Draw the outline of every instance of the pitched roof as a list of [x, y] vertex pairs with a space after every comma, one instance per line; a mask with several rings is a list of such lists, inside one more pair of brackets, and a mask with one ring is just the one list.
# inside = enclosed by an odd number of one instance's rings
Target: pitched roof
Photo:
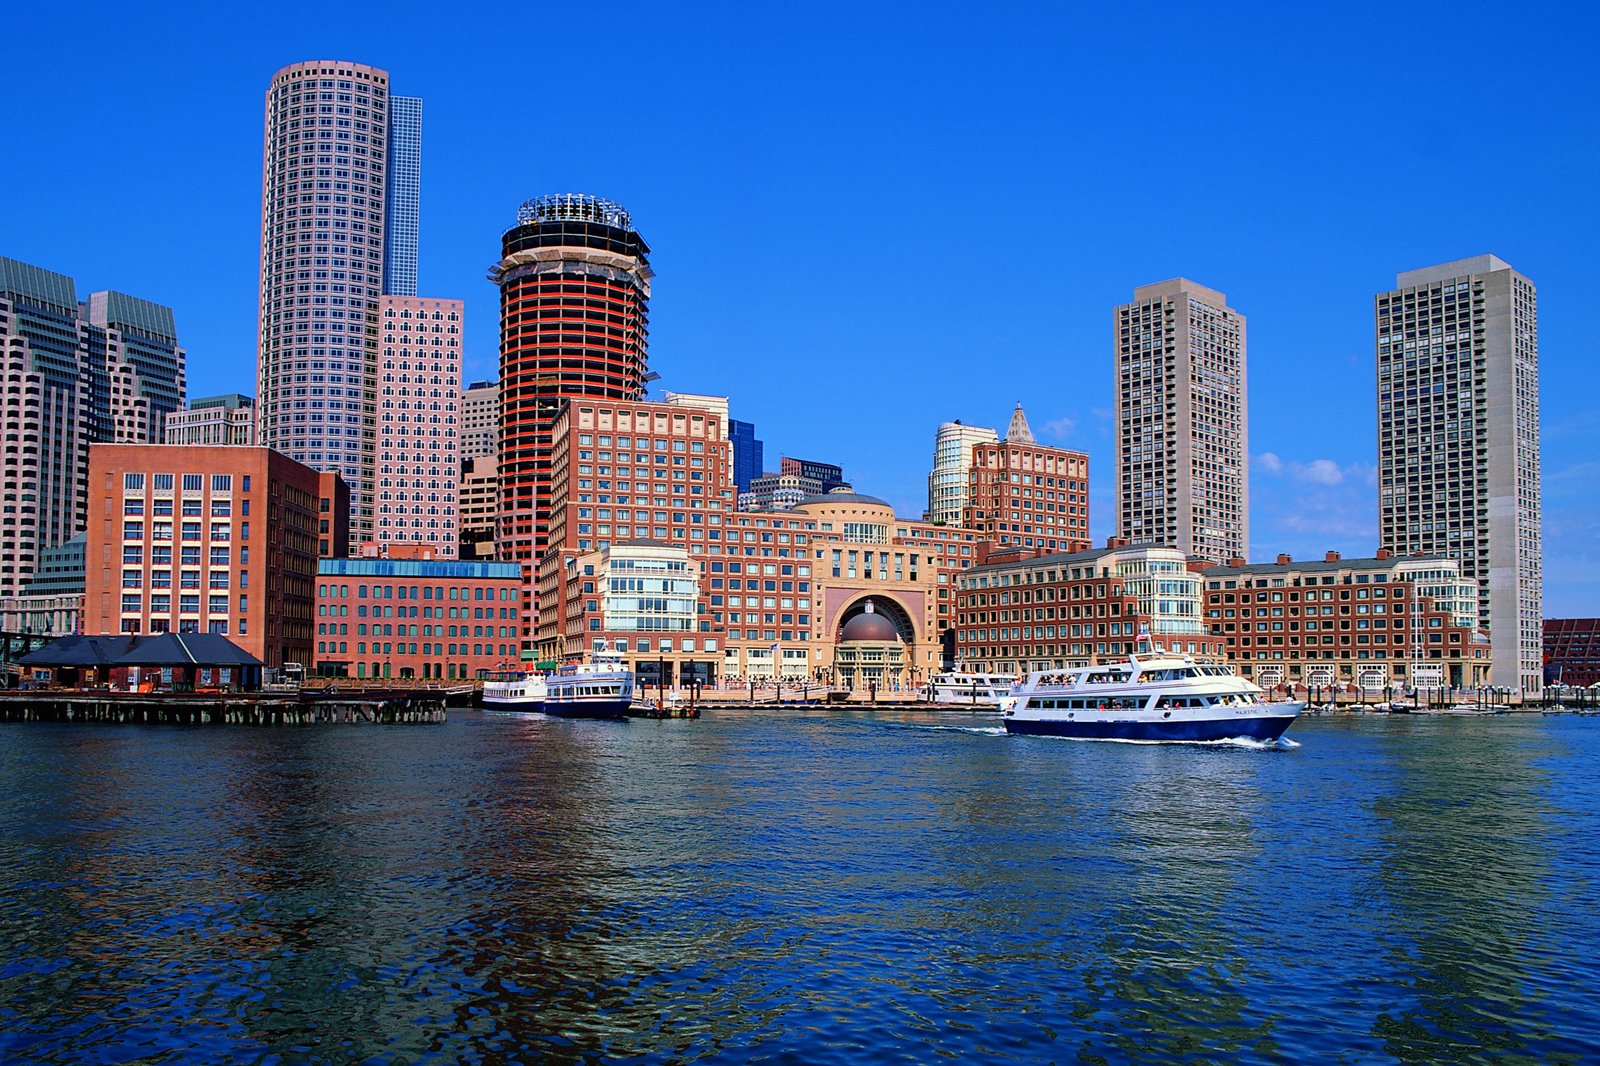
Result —
[[147, 636], [113, 635], [70, 635], [61, 637], [42, 648], [19, 659], [18, 665], [46, 667], [177, 666], [263, 666], [262, 662], [221, 635], [205, 633], [166, 633]]
[[1023, 411], [1022, 403], [1018, 401], [1011, 418], [1005, 438], [1006, 442], [1016, 444], [1031, 444], [1036, 443]]
[[123, 635], [90, 636], [73, 634], [63, 636], [18, 659], [18, 665], [48, 667], [110, 666], [124, 652], [135, 638]]

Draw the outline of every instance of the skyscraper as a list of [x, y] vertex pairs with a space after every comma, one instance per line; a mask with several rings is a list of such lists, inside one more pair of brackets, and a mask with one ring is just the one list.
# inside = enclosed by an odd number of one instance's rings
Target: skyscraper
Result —
[[[501, 292], [501, 510], [497, 531], [497, 557], [523, 565], [527, 593], [521, 631], [525, 647], [531, 643], [538, 608], [533, 574], [547, 546], [550, 520], [552, 426], [564, 403], [589, 398], [633, 401], [642, 400], [646, 375], [647, 330], [650, 283], [649, 248], [620, 204], [589, 195], [565, 194], [533, 198], [519, 207], [516, 224], [502, 235], [502, 258], [488, 274]], [[628, 493], [647, 493], [644, 484]]]
[[1533, 283], [1494, 255], [1485, 255], [1398, 274], [1395, 289], [1375, 296], [1378, 386], [1380, 545], [1397, 555], [1437, 553], [1461, 560], [1461, 574], [1478, 585], [1478, 623], [1488, 631], [1492, 649], [1491, 684], [1537, 692], [1542, 684], [1542, 579], [1537, 298]]
[[460, 379], [463, 302], [414, 296], [385, 295], [380, 298], [382, 351], [377, 402], [375, 508], [372, 542], [432, 544], [439, 559], [455, 558], [458, 550], [459, 426]]
[[1249, 531], [1246, 324], [1244, 316], [1227, 306], [1226, 295], [1181, 278], [1135, 289], [1133, 302], [1115, 310], [1117, 446], [1115, 460], [1119, 536], [1134, 544], [1169, 544], [1191, 555], [1220, 563], [1248, 555]]
[[381, 295], [415, 296], [421, 117], [420, 101], [390, 97], [387, 71], [342, 60], [318, 60], [287, 66], [273, 76], [265, 100], [258, 391], [259, 442], [315, 469], [337, 471], [351, 490], [351, 544], [374, 538]]
[[32, 573], [42, 551], [64, 543], [85, 528], [88, 446], [92, 442], [158, 443], [166, 414], [183, 402], [185, 353], [178, 343], [171, 309], [117, 292], [95, 292], [80, 304], [73, 278], [11, 259], [0, 258], [0, 367], [5, 375], [0, 391], [0, 433], [10, 443], [0, 454], [0, 488], [8, 505], [0, 520], [0, 597], [15, 595]]
[[391, 96], [389, 103], [388, 130], [388, 162], [385, 191], [386, 198], [383, 291], [387, 295], [412, 296], [417, 295], [422, 121], [422, 100], [413, 97]]
[[933, 464], [928, 481], [928, 517], [931, 522], [946, 525], [961, 525], [969, 499], [968, 484], [974, 445], [995, 442], [998, 438], [994, 428], [964, 425], [960, 420], [940, 424], [936, 433]]
[[750, 479], [763, 474], [764, 442], [755, 436], [755, 423], [729, 419], [729, 437], [733, 447], [733, 477], [740, 493], [750, 491]]

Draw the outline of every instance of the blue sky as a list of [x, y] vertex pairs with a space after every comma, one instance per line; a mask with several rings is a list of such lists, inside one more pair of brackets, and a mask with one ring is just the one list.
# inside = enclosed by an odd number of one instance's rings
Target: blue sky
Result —
[[190, 394], [254, 389], [262, 99], [273, 71], [296, 60], [343, 57], [388, 68], [396, 92], [425, 98], [421, 291], [466, 299], [468, 376], [495, 374], [497, 294], [483, 276], [521, 199], [548, 192], [589, 191], [624, 203], [654, 251], [650, 362], [664, 389], [729, 393], [736, 416], [756, 422], [773, 466], [779, 453], [840, 462], [856, 487], [919, 514], [936, 423], [951, 418], [1002, 428], [1020, 398], [1040, 439], [1091, 453], [1093, 537], [1112, 533], [1112, 309], [1137, 286], [1182, 274], [1224, 292], [1249, 321], [1253, 558], [1369, 553], [1377, 545], [1372, 294], [1391, 286], [1397, 271], [1492, 251], [1532, 278], [1540, 293], [1547, 616], [1600, 614], [1596, 437], [1600, 432], [1600, 262], [1594, 187], [1600, 153], [1600, 67], [1590, 54], [1599, 19], [1591, 5], [1244, 5], [572, 5], [274, 5], [251, 16], [226, 5], [26, 5], [6, 17], [6, 163], [0, 171], [0, 252], [76, 276], [82, 289], [117, 288], [174, 306], [190, 358]]

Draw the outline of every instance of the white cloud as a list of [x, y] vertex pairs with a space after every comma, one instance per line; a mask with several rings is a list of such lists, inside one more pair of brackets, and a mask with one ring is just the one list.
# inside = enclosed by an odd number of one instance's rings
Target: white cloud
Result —
[[1343, 481], [1344, 475], [1337, 463], [1327, 459], [1317, 459], [1299, 471], [1299, 476], [1301, 480], [1323, 485], [1336, 485]]
[[1256, 457], [1255, 462], [1256, 468], [1265, 473], [1272, 475], [1281, 473], [1283, 466], [1282, 460], [1273, 452], [1266, 452]]
[[1076, 429], [1077, 425], [1077, 420], [1069, 415], [1044, 422], [1041, 428], [1044, 435], [1053, 439], [1060, 440], [1070, 438]]

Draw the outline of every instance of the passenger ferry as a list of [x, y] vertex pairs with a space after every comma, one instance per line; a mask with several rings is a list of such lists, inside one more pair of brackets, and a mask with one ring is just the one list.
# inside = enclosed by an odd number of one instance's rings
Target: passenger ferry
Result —
[[589, 662], [566, 665], [545, 679], [548, 690], [544, 711], [549, 715], [562, 717], [625, 718], [634, 698], [634, 674], [625, 666], [621, 653], [613, 650], [600, 650], [595, 652]]
[[544, 675], [535, 671], [505, 670], [490, 673], [485, 679], [482, 694], [482, 703], [485, 709], [533, 713], [542, 713], [546, 710], [547, 687]]
[[1305, 706], [1300, 702], [1267, 703], [1260, 688], [1232, 673], [1226, 666], [1197, 662], [1191, 657], [1164, 653], [1144, 654], [1119, 662], [1059, 671], [1032, 673], [1018, 692], [1018, 707], [1005, 712], [1003, 722], [1008, 733], [1144, 742], [1203, 741], [1242, 738], [1270, 741], [1279, 738]]
[[942, 704], [960, 704], [984, 706], [997, 706], [1002, 710], [1010, 709], [1017, 702], [1013, 690], [1018, 683], [1012, 676], [948, 672], [934, 675], [921, 693], [926, 701]]

